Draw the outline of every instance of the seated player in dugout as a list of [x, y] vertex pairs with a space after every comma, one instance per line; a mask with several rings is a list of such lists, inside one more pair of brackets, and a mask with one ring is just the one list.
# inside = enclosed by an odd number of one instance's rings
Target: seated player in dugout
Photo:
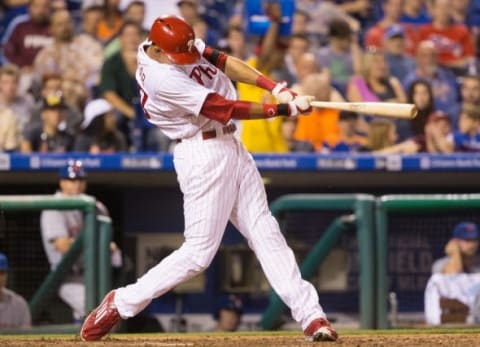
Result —
[[477, 224], [470, 222], [463, 222], [456, 225], [453, 230], [452, 237], [445, 246], [445, 252], [446, 256], [435, 261], [432, 267], [432, 273], [454, 274], [465, 273], [480, 273], [480, 259], [477, 253], [479, 245], [479, 230]]
[[0, 331], [10, 329], [31, 329], [31, 316], [28, 305], [24, 298], [6, 287], [8, 279], [9, 266], [7, 256], [3, 253], [0, 252]]
[[[41, 214], [41, 232], [44, 249], [52, 270], [56, 268], [60, 262], [64, 254], [67, 253], [73, 243], [82, 230], [84, 217], [82, 211], [78, 210], [44, 210]], [[85, 316], [85, 288], [83, 276], [83, 264], [80, 259], [72, 268], [60, 286], [58, 292], [59, 297], [72, 309], [73, 317], [73, 322], [80, 322]], [[78, 160], [74, 160], [69, 162], [66, 166], [62, 167], [59, 172], [59, 191], [56, 192], [55, 196], [60, 198], [77, 197], [84, 195], [87, 187], [87, 173], [83, 166], [82, 162]], [[122, 257], [121, 252], [115, 243], [111, 242], [111, 258], [113, 267], [120, 267], [122, 264]], [[97, 215], [109, 216], [108, 209], [97, 199], [96, 203]]]
[[241, 318], [243, 313], [243, 305], [242, 301], [238, 295], [231, 294], [221, 296], [218, 301], [213, 316], [217, 323], [214, 329], [216, 331], [224, 331], [228, 332], [237, 331], [241, 322]]

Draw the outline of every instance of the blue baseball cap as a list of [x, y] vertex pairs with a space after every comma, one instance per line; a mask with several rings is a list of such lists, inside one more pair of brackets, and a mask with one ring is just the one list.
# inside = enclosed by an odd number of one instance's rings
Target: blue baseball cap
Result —
[[78, 180], [82, 180], [87, 178], [87, 174], [85, 170], [81, 161], [79, 160], [70, 160], [66, 166], [61, 168], [59, 172], [59, 178], [62, 179]]
[[474, 240], [479, 239], [479, 232], [478, 228], [476, 224], [471, 222], [463, 222], [458, 224], [454, 227], [453, 234], [453, 238], [468, 240]]
[[238, 315], [242, 315], [243, 311], [243, 304], [241, 298], [236, 295], [231, 294], [229, 295], [223, 295], [217, 300], [214, 314], [214, 318], [217, 319], [219, 318], [219, 314], [220, 310], [228, 310], [236, 312]]
[[388, 39], [395, 37], [405, 37], [405, 32], [402, 26], [397, 24], [389, 27], [385, 30], [384, 36], [387, 40]]
[[0, 253], [0, 271], [2, 271], [7, 272], [9, 268], [8, 264], [8, 260], [5, 254], [4, 253]]

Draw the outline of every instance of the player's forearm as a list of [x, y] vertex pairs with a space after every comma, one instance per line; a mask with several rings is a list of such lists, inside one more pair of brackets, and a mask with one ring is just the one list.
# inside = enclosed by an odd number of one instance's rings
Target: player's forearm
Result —
[[108, 91], [103, 94], [103, 95], [106, 100], [118, 111], [122, 114], [126, 116], [130, 119], [133, 119], [135, 115], [135, 112], [133, 108], [129, 105], [114, 92], [112, 91]]
[[449, 258], [449, 260], [445, 266], [444, 270], [443, 268], [443, 273], [446, 274], [457, 274], [463, 271], [463, 263], [462, 258], [460, 254], [455, 254]]
[[228, 56], [225, 67], [225, 72], [228, 77], [232, 80], [247, 84], [256, 85], [259, 77], [263, 75], [263, 74], [243, 61], [237, 58], [232, 56]]

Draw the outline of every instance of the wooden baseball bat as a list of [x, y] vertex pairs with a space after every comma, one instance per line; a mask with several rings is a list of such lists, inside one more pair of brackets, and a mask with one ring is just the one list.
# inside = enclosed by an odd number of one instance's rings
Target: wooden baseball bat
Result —
[[417, 110], [414, 104], [379, 102], [333, 102], [315, 101], [311, 101], [310, 104], [313, 107], [330, 108], [355, 112], [363, 114], [398, 118], [411, 119], [415, 118], [417, 114]]

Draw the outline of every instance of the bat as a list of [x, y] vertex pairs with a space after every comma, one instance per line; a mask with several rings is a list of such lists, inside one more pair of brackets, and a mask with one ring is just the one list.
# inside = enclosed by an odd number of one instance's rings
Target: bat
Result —
[[407, 119], [412, 119], [416, 117], [418, 111], [414, 104], [379, 102], [333, 102], [315, 101], [311, 101], [310, 104], [313, 107], [318, 107], [336, 109], [350, 111], [365, 114]]

